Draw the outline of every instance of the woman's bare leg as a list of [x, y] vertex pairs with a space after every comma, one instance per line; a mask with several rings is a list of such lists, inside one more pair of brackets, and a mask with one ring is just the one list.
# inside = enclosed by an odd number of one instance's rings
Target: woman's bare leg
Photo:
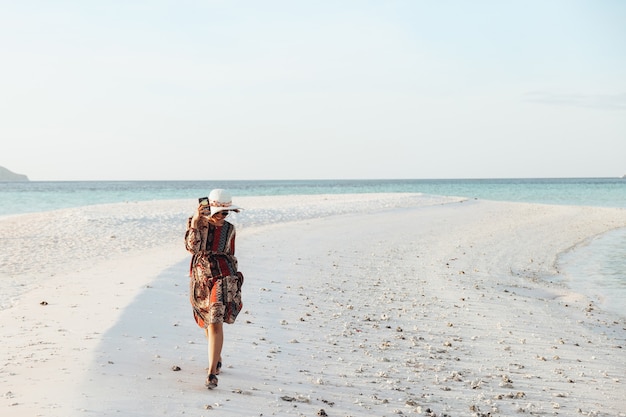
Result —
[[223, 345], [223, 341], [224, 337], [223, 332], [223, 323], [213, 323], [215, 324], [210, 324], [207, 330], [208, 346], [209, 374], [218, 374], [218, 370], [217, 366], [218, 362], [221, 362], [221, 353]]

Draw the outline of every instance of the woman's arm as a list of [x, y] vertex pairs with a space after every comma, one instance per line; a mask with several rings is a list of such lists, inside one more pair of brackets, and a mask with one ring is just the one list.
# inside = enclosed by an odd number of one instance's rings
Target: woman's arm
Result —
[[196, 254], [201, 251], [203, 236], [202, 232], [204, 228], [204, 233], [206, 236], [206, 228], [207, 226], [205, 217], [202, 215], [201, 211], [202, 207], [199, 207], [198, 211], [190, 218], [188, 219], [187, 228], [185, 235], [185, 249], [193, 254]]

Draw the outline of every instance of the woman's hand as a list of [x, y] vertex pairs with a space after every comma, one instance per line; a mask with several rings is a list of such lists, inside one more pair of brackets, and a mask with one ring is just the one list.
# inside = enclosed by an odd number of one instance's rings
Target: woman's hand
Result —
[[191, 227], [198, 228], [198, 226], [206, 224], [207, 220], [210, 215], [210, 207], [205, 205], [199, 205], [197, 210], [192, 217], [191, 222]]

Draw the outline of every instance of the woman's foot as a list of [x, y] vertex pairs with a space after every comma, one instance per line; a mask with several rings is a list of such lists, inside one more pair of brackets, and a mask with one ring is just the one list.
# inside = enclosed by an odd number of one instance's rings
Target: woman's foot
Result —
[[209, 374], [206, 380], [205, 385], [208, 389], [213, 389], [217, 387], [218, 385], [218, 379], [215, 374]]
[[215, 375], [219, 375], [221, 373], [221, 369], [222, 365], [221, 361], [218, 361], [216, 366], [216, 370]]

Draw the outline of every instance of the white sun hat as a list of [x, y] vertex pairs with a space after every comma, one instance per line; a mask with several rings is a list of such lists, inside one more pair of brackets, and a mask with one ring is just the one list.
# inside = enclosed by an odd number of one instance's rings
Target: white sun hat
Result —
[[230, 193], [226, 190], [222, 189], [215, 189], [210, 192], [208, 199], [211, 212], [211, 216], [221, 211], [232, 211], [239, 212], [242, 208], [232, 204], [232, 197]]

